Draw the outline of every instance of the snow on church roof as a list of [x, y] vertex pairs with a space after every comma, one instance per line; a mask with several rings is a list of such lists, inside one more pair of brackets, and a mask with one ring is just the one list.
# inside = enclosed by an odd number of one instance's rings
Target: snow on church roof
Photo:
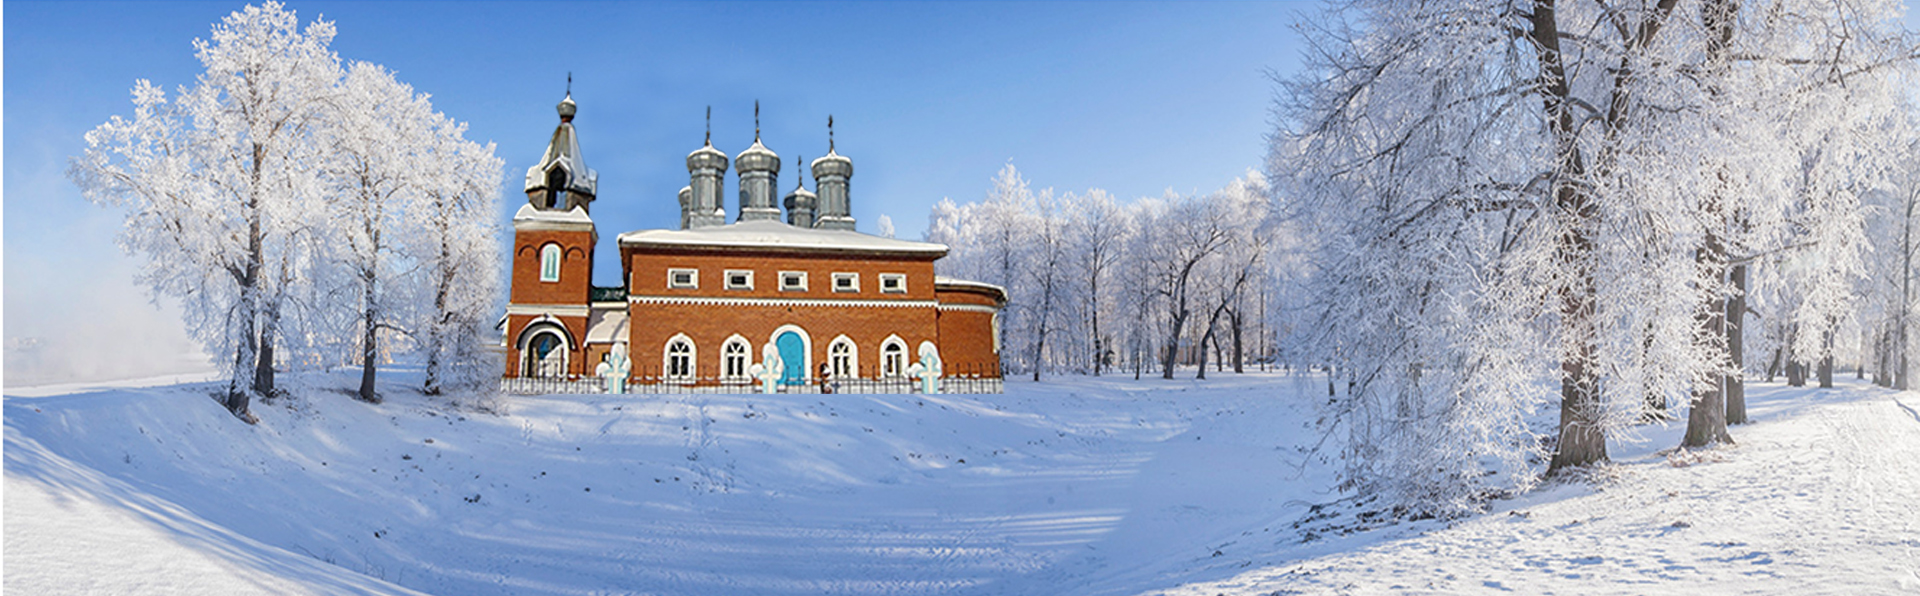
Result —
[[988, 290], [992, 292], [997, 293], [1004, 299], [1007, 294], [1006, 288], [990, 283], [958, 279], [941, 276], [936, 276], [935, 281], [936, 287], [941, 286], [952, 286], [958, 288], [971, 288]]
[[585, 210], [578, 206], [566, 211], [536, 209], [532, 204], [524, 204], [516, 211], [513, 220], [516, 229], [593, 230], [595, 225]]
[[870, 235], [854, 231], [801, 228], [777, 221], [762, 220], [683, 230], [656, 229], [627, 232], [617, 236], [621, 247], [752, 249], [801, 251], [913, 254], [938, 257], [946, 254], [949, 248], [942, 244], [907, 241]]

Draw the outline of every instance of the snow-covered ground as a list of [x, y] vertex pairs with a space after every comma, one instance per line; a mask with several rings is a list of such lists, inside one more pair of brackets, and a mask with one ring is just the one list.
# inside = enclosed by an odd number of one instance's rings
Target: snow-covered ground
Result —
[[1677, 442], [1678, 425], [1648, 428], [1645, 443], [1614, 447], [1616, 462], [1593, 484], [1552, 485], [1464, 521], [1412, 523], [1305, 542], [1292, 526], [1312, 504], [1333, 501], [1331, 465], [1315, 454], [1310, 398], [1325, 381], [1269, 374], [1226, 375], [1200, 382], [1079, 377], [1009, 385], [1006, 395], [562, 396], [507, 398], [494, 413], [457, 408], [403, 389], [407, 375], [395, 375], [384, 406], [350, 400], [351, 375], [291, 380], [301, 398], [256, 407], [260, 426], [239, 424], [209, 399], [205, 383], [7, 391], [5, 406], [5, 588], [18, 593], [191, 593], [682, 594], [1214, 594], [1434, 592], [1611, 593], [1707, 592], [1913, 593], [1920, 583], [1920, 396], [1853, 386], [1825, 391], [1762, 385], [1753, 389], [1755, 424], [1735, 428], [1738, 446], [1672, 457], [1655, 452]]

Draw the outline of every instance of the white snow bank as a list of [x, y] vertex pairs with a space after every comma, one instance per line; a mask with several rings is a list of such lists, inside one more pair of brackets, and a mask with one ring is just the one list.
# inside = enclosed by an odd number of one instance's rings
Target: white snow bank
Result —
[[[1016, 383], [1006, 396], [572, 396], [509, 398], [510, 414], [441, 413], [394, 381], [385, 406], [350, 401], [350, 373], [309, 387], [283, 379], [306, 397], [298, 407], [260, 405], [260, 426], [237, 424], [206, 396], [207, 385], [6, 399], [8, 478], [116, 506], [150, 501], [257, 546], [196, 548], [217, 562], [263, 558], [258, 552], [294, 551], [425, 592], [448, 594], [666, 593], [670, 594], [1069, 593], [1117, 570], [1183, 568], [1248, 527], [1303, 505], [1327, 479], [1294, 471], [1304, 457], [1289, 442], [1302, 417], [1273, 390], [1293, 381], [1271, 376], [1200, 384], [1103, 380], [1072, 384]], [[37, 449], [120, 484], [114, 489], [72, 485], [10, 455]], [[74, 542], [19, 547], [61, 553], [94, 570], [113, 569], [111, 554], [96, 558]], [[334, 591], [325, 582], [298, 580], [318, 591]]]
[[1739, 446], [1673, 458], [1654, 452], [1677, 442], [1683, 421], [1649, 428], [1645, 444], [1614, 446], [1615, 464], [1600, 484], [1553, 485], [1465, 521], [1413, 523], [1303, 543], [1291, 524], [1312, 504], [1338, 499], [1308, 413], [1325, 379], [1222, 374], [1206, 382], [1084, 378], [1009, 383], [1006, 395], [562, 396], [505, 398], [505, 415], [456, 409], [404, 389], [419, 379], [388, 371], [384, 406], [352, 402], [353, 375], [282, 380], [305, 398], [257, 407], [260, 426], [238, 424], [207, 397], [209, 384], [6, 398], [6, 587], [13, 591], [392, 593], [407, 589], [444, 594], [921, 594], [1614, 593], [1910, 593], [1919, 588], [1920, 515], [1912, 502], [1920, 487], [1920, 397], [1855, 387], [1836, 390], [1751, 387], [1755, 424], [1734, 428]]
[[1920, 410], [1920, 395], [1852, 385], [1828, 390], [1749, 385], [1751, 424], [1731, 428], [1738, 445], [1673, 454], [1686, 420], [1652, 427], [1645, 443], [1614, 449], [1614, 461], [1596, 485], [1553, 485], [1511, 501], [1498, 502], [1491, 513], [1453, 523], [1418, 523], [1380, 532], [1319, 556], [1300, 558], [1303, 549], [1281, 548], [1262, 553], [1234, 553], [1249, 569], [1225, 580], [1200, 583], [1156, 593], [1190, 595], [1295, 593], [1566, 594], [1920, 594]]

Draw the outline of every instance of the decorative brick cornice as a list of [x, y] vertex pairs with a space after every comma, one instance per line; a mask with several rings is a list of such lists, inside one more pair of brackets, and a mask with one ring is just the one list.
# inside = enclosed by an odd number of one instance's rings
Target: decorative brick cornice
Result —
[[636, 296], [629, 296], [629, 302], [637, 304], [740, 306], [801, 307], [868, 307], [891, 308], [933, 308], [939, 304], [932, 300], [876, 300], [785, 298], [735, 298], [680, 296]]

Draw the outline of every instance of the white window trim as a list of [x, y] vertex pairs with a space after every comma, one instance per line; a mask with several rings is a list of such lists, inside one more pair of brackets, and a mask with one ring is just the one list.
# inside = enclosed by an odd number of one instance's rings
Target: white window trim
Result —
[[[558, 244], [549, 243], [542, 246], [540, 253], [540, 282], [558, 282], [560, 279], [562, 266], [564, 261], [564, 251]], [[548, 255], [552, 255], [552, 266], [550, 272], [548, 265]]]
[[[859, 273], [855, 272], [836, 272], [832, 274], [833, 283], [831, 288], [833, 292], [844, 293], [858, 293], [860, 290]], [[849, 288], [843, 288], [840, 281], [843, 280], [850, 280]]]
[[[677, 334], [666, 342], [663, 346], [663, 357], [661, 375], [664, 380], [675, 382], [690, 382], [697, 378], [698, 374], [697, 344], [689, 337], [684, 334]], [[672, 362], [674, 357], [671, 347], [678, 342], [685, 342], [688, 348], [687, 357], [687, 370], [685, 375], [677, 375], [673, 374]]]
[[[724, 288], [730, 290], [752, 290], [754, 286], [754, 272], [751, 270], [725, 270], [723, 278]], [[736, 285], [733, 283], [735, 276], [745, 276], [745, 283], [741, 285]]]
[[[671, 289], [698, 289], [699, 285], [699, 273], [698, 269], [688, 268], [669, 268], [667, 274], [667, 287]], [[676, 277], [683, 273], [688, 274], [690, 283], [684, 285], [676, 283]]]
[[[897, 335], [890, 335], [882, 344], [879, 354], [880, 375], [892, 378], [903, 378], [907, 376], [906, 370], [914, 361], [906, 343]], [[900, 360], [897, 370], [889, 372], [887, 364], [888, 348], [896, 346], [899, 348]]]
[[[781, 291], [806, 291], [808, 288], [808, 276], [806, 271], [781, 271], [779, 274]], [[799, 283], [791, 286], [787, 284], [789, 277], [797, 275]]]
[[[880, 284], [880, 291], [884, 293], [893, 293], [902, 294], [907, 293], [907, 279], [905, 274], [891, 273], [884, 273], [879, 274]], [[888, 281], [897, 282], [895, 287], [891, 289], [888, 288]]]
[[[735, 334], [727, 339], [722, 346], [719, 372], [724, 381], [747, 381], [751, 379], [747, 369], [754, 364], [752, 343], [742, 336]], [[732, 355], [727, 352], [728, 348], [736, 345], [743, 346], [744, 350], [741, 354], [744, 362], [738, 375], [729, 375], [727, 365], [727, 359]]]
[[[829, 345], [827, 352], [827, 362], [835, 380], [859, 379], [858, 345], [846, 335], [837, 336]], [[844, 376], [833, 369], [834, 355], [834, 348], [843, 345], [847, 347], [847, 358], [848, 370]]]

